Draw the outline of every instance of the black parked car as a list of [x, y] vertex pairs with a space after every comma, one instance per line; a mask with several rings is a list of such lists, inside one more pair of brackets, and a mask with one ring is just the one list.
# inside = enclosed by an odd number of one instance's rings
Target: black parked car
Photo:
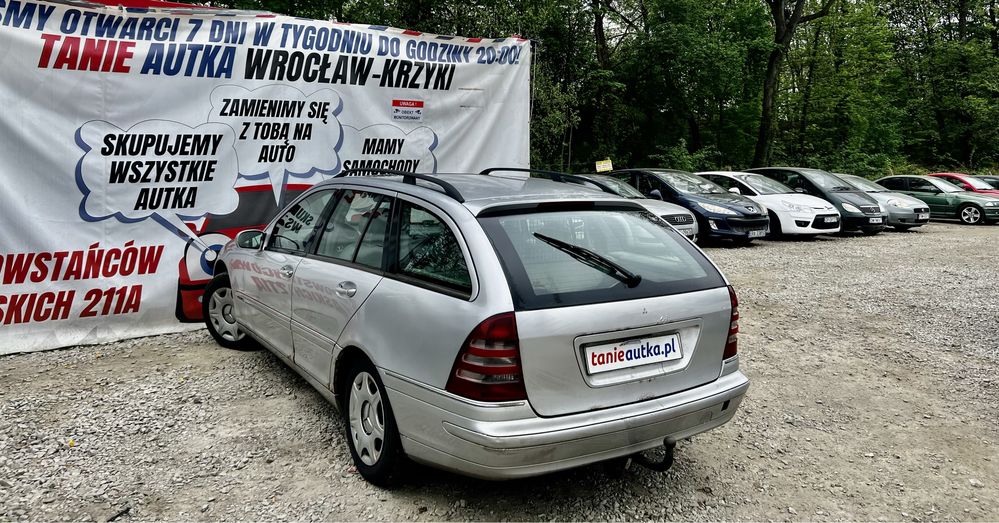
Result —
[[759, 173], [801, 192], [821, 198], [830, 202], [838, 209], [842, 217], [841, 231], [860, 231], [868, 235], [878, 234], [886, 228], [887, 212], [875, 199], [826, 171], [816, 169], [785, 167], [769, 167], [765, 168], [748, 169], [747, 172]]
[[655, 198], [679, 205], [691, 211], [697, 217], [701, 238], [731, 239], [741, 243], [748, 243], [754, 239], [765, 237], [769, 231], [769, 219], [767, 211], [761, 205], [746, 197], [728, 192], [717, 184], [688, 172], [664, 169], [640, 169], [615, 170], [611, 175], [629, 183], [651, 198]]

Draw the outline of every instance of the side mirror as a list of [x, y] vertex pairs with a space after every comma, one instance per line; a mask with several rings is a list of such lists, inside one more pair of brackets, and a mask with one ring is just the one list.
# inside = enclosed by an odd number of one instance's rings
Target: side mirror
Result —
[[262, 243], [264, 234], [262, 231], [254, 229], [248, 229], [237, 234], [235, 240], [238, 247], [248, 249], [259, 249]]
[[663, 201], [663, 197], [661, 191], [658, 189], [654, 189], [647, 195], [651, 198]]
[[800, 187], [796, 187], [798, 188], [794, 188], [794, 192], [798, 193], [802, 193], [802, 194], [806, 193], [805, 189], [804, 189]]
[[742, 194], [740, 189], [737, 187], [732, 187], [728, 189], [728, 193], [729, 192], [733, 194], [741, 195]]

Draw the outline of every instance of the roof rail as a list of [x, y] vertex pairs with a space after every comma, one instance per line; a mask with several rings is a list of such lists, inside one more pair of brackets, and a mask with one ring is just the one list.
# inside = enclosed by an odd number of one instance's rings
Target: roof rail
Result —
[[427, 174], [388, 169], [376, 168], [356, 168], [342, 171], [332, 177], [383, 176], [403, 176], [403, 182], [412, 185], [416, 185], [416, 180], [419, 179], [439, 186], [445, 194], [460, 203], [464, 203], [465, 199], [458, 190], [451, 184], [443, 180]]
[[483, 170], [478, 174], [483, 175], [488, 175], [494, 172], [506, 171], [509, 172], [523, 172], [531, 174], [541, 174], [556, 182], [568, 183], [572, 183], [580, 185], [589, 184], [595, 186], [604, 192], [617, 195], [613, 189], [605, 183], [580, 176], [571, 174], [554, 171], [528, 168], [504, 168], [497, 167]]

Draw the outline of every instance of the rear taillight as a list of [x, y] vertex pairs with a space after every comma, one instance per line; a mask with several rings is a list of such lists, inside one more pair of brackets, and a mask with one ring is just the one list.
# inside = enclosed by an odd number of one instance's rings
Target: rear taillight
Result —
[[519, 344], [515, 316], [512, 312], [497, 315], [482, 321], [469, 335], [458, 354], [445, 389], [454, 394], [478, 401], [491, 402], [522, 400], [526, 399], [526, 394], [519, 354]]
[[739, 318], [738, 299], [733, 287], [729, 285], [728, 289], [730, 297], [731, 307], [731, 312], [730, 323], [727, 341], [724, 350], [723, 359], [728, 359], [737, 355], [738, 351], [738, 338], [739, 326], [738, 322]]

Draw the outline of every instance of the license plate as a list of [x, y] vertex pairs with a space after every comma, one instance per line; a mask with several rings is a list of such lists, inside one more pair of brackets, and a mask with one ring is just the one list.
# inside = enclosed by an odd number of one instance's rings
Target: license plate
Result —
[[881, 224], [884, 220], [880, 217], [873, 217], [869, 219], [869, 223], [874, 224]]
[[763, 237], [767, 234], [765, 230], [751, 230], [748, 234], [749, 239], [750, 238], [758, 238]]
[[928, 220], [930, 216], [929, 213], [921, 213], [917, 215], [917, 219], [924, 220], [924, 219]]
[[834, 223], [838, 222], [838, 218], [836, 217], [825, 217], [824, 220], [825, 223]]
[[587, 372], [592, 375], [605, 372], [682, 359], [682, 353], [680, 339], [676, 333], [662, 336], [637, 339], [620, 342], [590, 346], [585, 348], [585, 353]]

